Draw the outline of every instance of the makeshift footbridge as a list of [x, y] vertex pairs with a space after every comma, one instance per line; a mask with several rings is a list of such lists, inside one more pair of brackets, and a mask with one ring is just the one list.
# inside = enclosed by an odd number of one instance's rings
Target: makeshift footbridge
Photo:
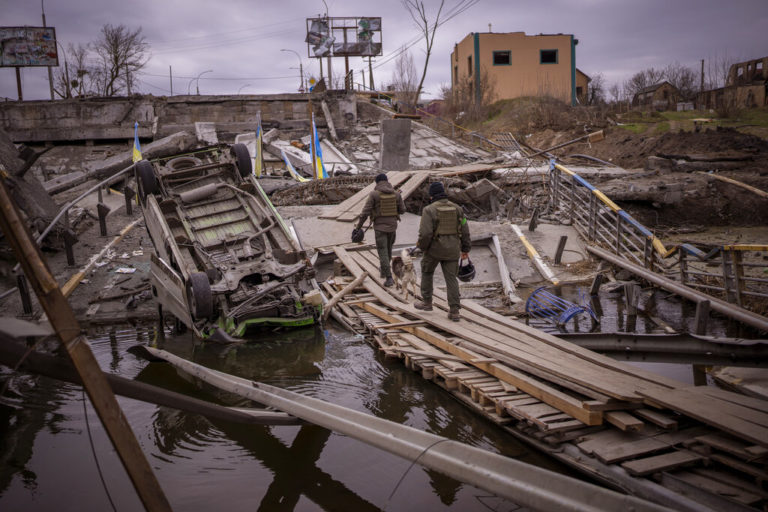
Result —
[[377, 255], [370, 247], [352, 251], [338, 246], [334, 252], [349, 275], [335, 277], [332, 283], [325, 282], [326, 291], [332, 294], [367, 272], [358, 288], [353, 290], [337, 305], [347, 321], [368, 331], [385, 354], [402, 359], [407, 366], [445, 389], [510, 432], [604, 483], [679, 510], [747, 510], [762, 509], [768, 501], [766, 462], [768, 458], [768, 402], [706, 386], [693, 387], [592, 352], [503, 316], [465, 299], [460, 322], [448, 322], [445, 294], [436, 289], [433, 312], [417, 310], [379, 280]]

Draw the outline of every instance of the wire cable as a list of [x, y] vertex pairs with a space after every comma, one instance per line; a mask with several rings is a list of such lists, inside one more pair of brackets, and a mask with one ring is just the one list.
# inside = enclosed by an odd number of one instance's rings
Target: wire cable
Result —
[[90, 445], [93, 456], [101, 482], [107, 497], [111, 505], [113, 511], [117, 512], [117, 510], [105, 481], [101, 467], [98, 460], [88, 419], [86, 395], [84, 385], [82, 389], [83, 406], [85, 422], [87, 430]]
[[428, 446], [414, 459], [406, 470], [402, 475], [390, 494], [384, 507], [382, 508], [385, 512], [389, 507], [391, 500], [400, 486], [404, 480], [406, 476], [413, 466], [417, 463], [419, 459], [431, 449], [438, 444], [450, 440], [445, 438], [443, 438], [434, 442]]

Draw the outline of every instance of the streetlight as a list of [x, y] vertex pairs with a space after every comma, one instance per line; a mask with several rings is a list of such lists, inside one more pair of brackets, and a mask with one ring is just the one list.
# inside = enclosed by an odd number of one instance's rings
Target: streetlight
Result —
[[241, 90], [246, 87], [248, 87], [252, 85], [253, 84], [246, 84], [242, 86], [238, 89], [237, 94], [239, 95]]
[[213, 72], [213, 70], [206, 70], [199, 74], [196, 79], [196, 94], [199, 95], [199, 80], [202, 75], [206, 73]]
[[295, 54], [299, 60], [300, 79], [300, 83], [299, 92], [302, 93], [304, 92], [303, 66], [301, 58], [298, 52], [288, 49], [282, 49], [279, 51], [291, 52]]

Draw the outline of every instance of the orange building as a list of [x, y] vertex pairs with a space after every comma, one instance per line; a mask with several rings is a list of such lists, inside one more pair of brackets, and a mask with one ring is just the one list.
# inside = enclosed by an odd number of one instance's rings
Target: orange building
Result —
[[[524, 32], [490, 33], [471, 33], [455, 46], [451, 55], [452, 83], [454, 87], [468, 78], [476, 98], [480, 96], [483, 77], [487, 77], [496, 92], [496, 99], [505, 99], [526, 96], [549, 96], [577, 105], [577, 76], [575, 50], [578, 40], [569, 34], [544, 34], [527, 36]], [[585, 81], [583, 92], [587, 93]]]

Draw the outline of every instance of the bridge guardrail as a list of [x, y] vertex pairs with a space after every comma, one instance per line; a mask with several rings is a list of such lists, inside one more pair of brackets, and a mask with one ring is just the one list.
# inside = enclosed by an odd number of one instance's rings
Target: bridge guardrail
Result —
[[668, 247], [649, 229], [632, 217], [603, 193], [576, 173], [550, 159], [550, 206], [563, 217], [567, 217], [585, 239], [609, 249], [616, 254], [651, 271], [659, 273], [684, 285], [762, 315], [768, 314], [768, 266], [768, 244], [713, 244], [709, 245], [684, 243]]

